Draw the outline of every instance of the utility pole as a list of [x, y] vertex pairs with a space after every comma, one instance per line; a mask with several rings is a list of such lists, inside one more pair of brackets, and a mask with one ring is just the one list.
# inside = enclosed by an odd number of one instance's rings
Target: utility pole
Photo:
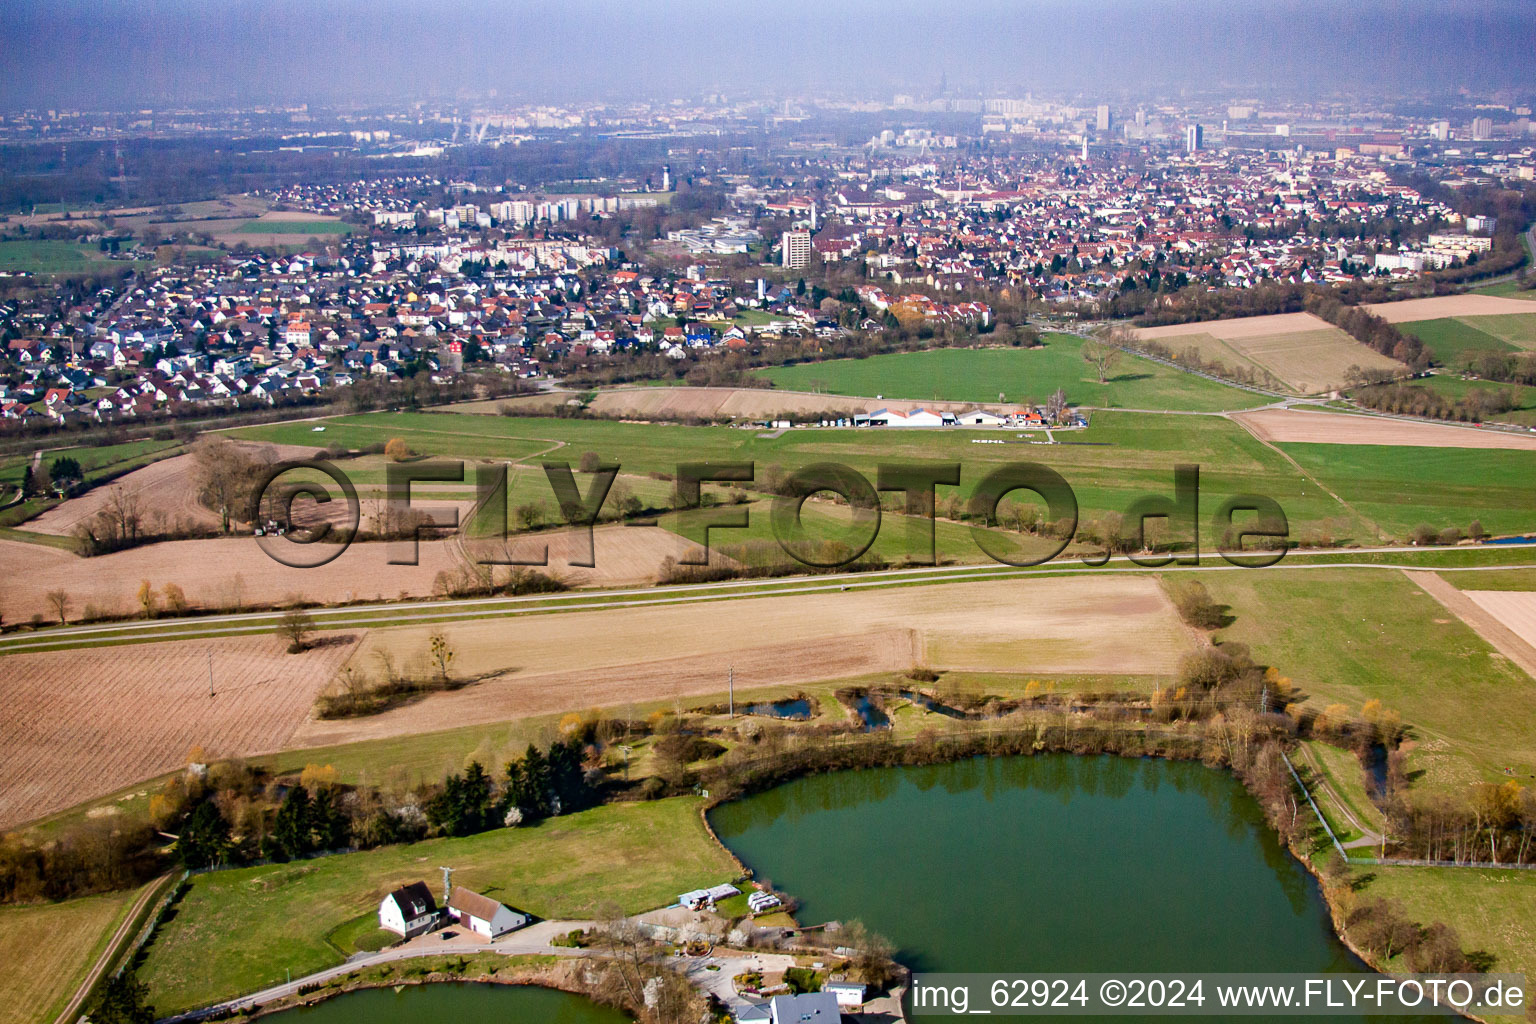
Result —
[[734, 667], [733, 663], [729, 668], [729, 718], [734, 719]]
[[210, 649], [207, 653], [209, 691], [210, 700], [216, 696], [215, 692], [212, 659], [212, 653]]

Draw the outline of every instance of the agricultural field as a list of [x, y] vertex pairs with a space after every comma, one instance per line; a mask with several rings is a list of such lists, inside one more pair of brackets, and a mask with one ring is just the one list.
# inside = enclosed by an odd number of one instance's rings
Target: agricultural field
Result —
[[1508, 314], [1528, 315], [1533, 312], [1526, 300], [1474, 293], [1466, 293], [1364, 305], [1365, 309], [1391, 323], [1399, 324], [1444, 318], [1489, 317]]
[[1126, 408], [1206, 412], [1255, 407], [1265, 401], [1259, 396], [1127, 354], [1114, 366], [1107, 384], [1100, 384], [1082, 356], [1082, 340], [1068, 334], [1045, 334], [1043, 348], [943, 349], [784, 366], [759, 371], [759, 376], [789, 390], [928, 402], [997, 403], [1001, 392], [1005, 403], [1044, 403], [1057, 388], [1064, 389], [1070, 404], [1100, 408]]
[[1136, 334], [1141, 341], [1156, 341], [1177, 353], [1193, 347], [1203, 361], [1213, 361], [1259, 373], [1277, 386], [1302, 395], [1337, 389], [1344, 384], [1346, 373], [1351, 366], [1395, 372], [1405, 370], [1403, 365], [1368, 348], [1338, 328], [1309, 313], [1292, 313], [1137, 329]]
[[482, 681], [365, 719], [306, 722], [291, 738], [294, 746], [323, 746], [571, 710], [718, 693], [730, 669], [739, 687], [786, 685], [929, 665], [936, 668], [981, 671], [1171, 675], [1194, 642], [1153, 578], [1128, 576], [1086, 576], [961, 583], [942, 586], [843, 592], [833, 583], [811, 593], [745, 598], [689, 607], [646, 606], [563, 612], [520, 618], [372, 631], [349, 663], [360, 673], [378, 672], [381, 656], [425, 674], [429, 633], [441, 628], [455, 653], [455, 673]]
[[1479, 356], [1490, 353], [1507, 355], [1517, 348], [1504, 340], [1473, 326], [1467, 318], [1437, 318], [1439, 319], [1403, 323], [1399, 326], [1403, 331], [1416, 337], [1430, 350], [1436, 362], [1447, 367], [1460, 368], [1475, 362]]
[[308, 713], [315, 696], [354, 650], [356, 634], [326, 634], [310, 651], [290, 656], [279, 637], [266, 636], [160, 643], [135, 648], [131, 658], [109, 649], [7, 655], [0, 676], [0, 697], [7, 709], [7, 741], [0, 753], [0, 829], [42, 816], [178, 768], [197, 745], [218, 756], [242, 756], [282, 749]]
[[[1452, 448], [1484, 450], [1536, 451], [1536, 436], [1505, 431], [1480, 430], [1472, 426], [1444, 424], [1408, 418], [1336, 413], [1289, 408], [1260, 410], [1233, 415], [1233, 419], [1247, 427], [1264, 440], [1283, 444], [1294, 443], [1417, 448]], [[1435, 376], [1424, 380], [1424, 384], [1456, 394], [1457, 379]]]
[[349, 233], [353, 227], [338, 220], [322, 219], [303, 219], [297, 214], [272, 214], [246, 223], [237, 229], [240, 234], [269, 235], [294, 235], [313, 236], [336, 235]]
[[884, 408], [905, 412], [921, 407], [937, 412], [948, 411], [959, 412], [982, 403], [995, 411], [1010, 408], [994, 403], [900, 400], [885, 400], [768, 389], [734, 388], [699, 388], [683, 386], [668, 388], [637, 388], [604, 390], [597, 393], [589, 407], [594, 413], [630, 418], [673, 417], [728, 418], [735, 420], [767, 420], [825, 414], [835, 417], [843, 417]]
[[0, 273], [66, 274], [91, 273], [116, 267], [125, 271], [132, 267], [131, 263], [110, 261], [94, 245], [64, 240], [0, 241]]
[[106, 506], [114, 490], [121, 487], [124, 492], [135, 496], [150, 517], [161, 519], [168, 525], [181, 521], [195, 525], [218, 526], [218, 515], [197, 500], [197, 488], [194, 481], [194, 460], [192, 455], [175, 455], [134, 470], [109, 485], [100, 486], [50, 509], [24, 524], [23, 530], [68, 537]]
[[8, 905], [0, 908], [0, 958], [6, 965], [5, 999], [0, 999], [0, 1024], [34, 1024], [52, 1021], [59, 1014], [100, 955], [110, 937], [137, 896], [139, 890], [128, 890], [41, 905]]
[[1466, 596], [1529, 645], [1536, 648], [1536, 593], [1526, 592], [1465, 590]]
[[174, 916], [158, 934], [139, 973], [159, 1014], [167, 1015], [283, 981], [287, 969], [296, 977], [341, 962], [344, 957], [321, 937], [364, 914], [375, 914], [381, 897], [399, 885], [422, 879], [435, 886], [438, 864], [453, 864], [456, 882], [541, 918], [582, 918], [598, 910], [597, 900], [613, 901], [630, 914], [671, 903], [679, 892], [731, 879], [737, 870], [730, 858], [705, 832], [697, 798], [676, 799], [609, 805], [539, 822], [535, 825], [295, 863], [220, 872], [198, 876]]
[[1249, 644], [1255, 657], [1293, 680], [1306, 704], [1317, 710], [1339, 701], [1358, 714], [1364, 702], [1373, 698], [1400, 712], [1410, 731], [1410, 770], [1425, 772], [1415, 785], [1422, 790], [1458, 790], [1473, 781], [1505, 781], [1504, 769], [1513, 765], [1522, 781], [1536, 775], [1536, 737], [1527, 725], [1536, 718], [1536, 689], [1529, 677], [1411, 580], [1395, 570], [1289, 570], [1281, 569], [1213, 574], [1203, 580], [1215, 599], [1230, 606], [1236, 621], [1218, 635]]
[[1417, 525], [1426, 523], [1438, 530], [1454, 526], [1466, 531], [1473, 519], [1494, 535], [1519, 533], [1533, 527], [1536, 492], [1536, 451], [1520, 450], [1295, 443], [1282, 443], [1280, 448], [1318, 481], [1389, 536], [1404, 540]]
[[[61, 448], [43, 451], [42, 464], [45, 469], [56, 459], [68, 456], [78, 461], [86, 482], [95, 486], [145, 466], [174, 453], [181, 445], [175, 440], [144, 440], [111, 445]], [[19, 493], [27, 466], [33, 462], [34, 453], [25, 451], [16, 454], [0, 457], [0, 501], [9, 501]], [[60, 498], [34, 498], [0, 511], [0, 526], [7, 529], [61, 504]]]

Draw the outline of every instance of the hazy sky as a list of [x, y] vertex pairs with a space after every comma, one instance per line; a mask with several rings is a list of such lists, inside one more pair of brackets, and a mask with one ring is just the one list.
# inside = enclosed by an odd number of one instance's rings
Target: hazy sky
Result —
[[894, 90], [930, 91], [944, 73], [953, 89], [1136, 91], [1185, 87], [1302, 86], [1308, 91], [1360, 88], [1373, 91], [1505, 86], [1536, 91], [1536, 2], [1529, 0], [991, 0], [787, 0], [777, 3], [718, 0], [439, 0], [3, 0], [0, 4], [0, 106], [351, 99], [453, 96], [462, 91], [551, 99], [636, 95], [669, 97], [708, 91], [887, 95]]

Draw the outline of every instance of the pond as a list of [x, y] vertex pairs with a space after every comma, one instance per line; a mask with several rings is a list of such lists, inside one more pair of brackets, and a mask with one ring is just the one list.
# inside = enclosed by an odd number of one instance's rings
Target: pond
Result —
[[1195, 763], [1142, 759], [1048, 755], [962, 761], [943, 765], [842, 772], [808, 777], [715, 809], [710, 819], [721, 839], [759, 875], [800, 900], [802, 924], [858, 919], [897, 944], [899, 960], [920, 972], [1143, 972], [1196, 970], [1230, 972], [1369, 972], [1334, 936], [1318, 886], [1270, 832], [1256, 803], [1231, 775]]
[[789, 720], [808, 720], [812, 715], [813, 709], [808, 698], [792, 698], [769, 703], [756, 703], [744, 705], [740, 710], [740, 714], [765, 716]]
[[330, 999], [315, 1006], [286, 1011], [266, 1019], [278, 1024], [437, 1024], [442, 1021], [495, 1021], [499, 1024], [626, 1024], [630, 1019], [621, 1012], [568, 993], [538, 987], [464, 983], [445, 983], [362, 990]]

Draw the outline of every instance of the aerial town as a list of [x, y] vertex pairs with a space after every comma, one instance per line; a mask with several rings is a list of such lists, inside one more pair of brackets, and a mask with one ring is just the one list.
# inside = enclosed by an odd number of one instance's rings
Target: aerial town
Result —
[[1322, 1015], [1342, 1021], [1536, 1021], [1536, 118], [1536, 12], [1517, 0], [1159, 5], [977, 0], [891, 11], [846, 0], [729, 5], [331, 0], [81, 5], [14, 0], [0, 14], [0, 853], [0, 1024], [172, 1024], [271, 1017], [275, 1024], [422, 1024], [476, 1018], [519, 1024], [890, 1024], [966, 1016]]

